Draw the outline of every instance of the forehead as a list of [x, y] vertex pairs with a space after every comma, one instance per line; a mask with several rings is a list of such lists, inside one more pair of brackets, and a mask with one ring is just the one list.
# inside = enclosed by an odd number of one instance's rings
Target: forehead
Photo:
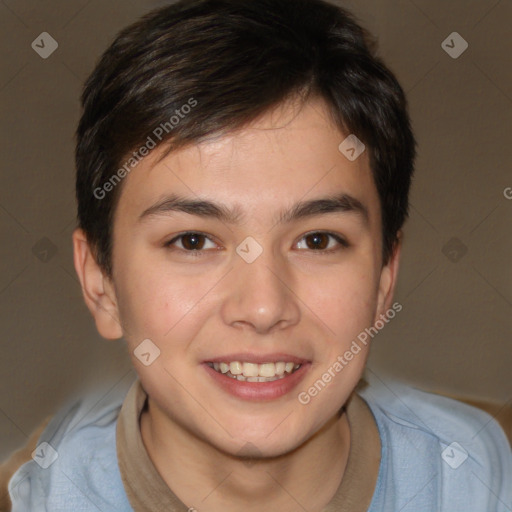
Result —
[[125, 178], [117, 212], [132, 217], [141, 213], [171, 194], [198, 199], [211, 199], [236, 209], [245, 218], [256, 212], [259, 218], [293, 204], [321, 196], [346, 194], [364, 204], [372, 218], [378, 211], [378, 198], [369, 165], [367, 150], [352, 162], [338, 147], [350, 134], [343, 134], [333, 125], [323, 101], [315, 100], [299, 106], [290, 103], [281, 105], [240, 130], [211, 138], [166, 154], [166, 147], [157, 147]]

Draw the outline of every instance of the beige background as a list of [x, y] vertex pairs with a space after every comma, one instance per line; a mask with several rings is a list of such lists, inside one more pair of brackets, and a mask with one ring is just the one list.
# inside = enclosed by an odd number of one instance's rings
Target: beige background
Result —
[[[368, 370], [380, 379], [390, 374], [425, 389], [478, 397], [503, 403], [512, 401], [511, 357], [511, 226], [512, 200], [507, 200], [503, 191], [512, 185], [512, 60], [512, 4], [509, 0], [357, 1], [344, 2], [380, 40], [380, 51], [407, 91], [419, 152], [397, 298], [404, 309], [375, 339]], [[92, 386], [110, 386], [134, 376], [123, 343], [101, 340], [84, 305], [72, 262], [71, 237], [75, 217], [73, 139], [78, 118], [80, 89], [96, 60], [118, 30], [161, 2], [138, 0], [55, 0], [51, 1], [7, 0], [0, 3], [2, 70], [0, 79], [1, 147], [0, 228], [1, 232], [0, 307], [2, 338], [0, 405], [0, 459], [25, 440], [35, 425], [64, 402]], [[32, 41], [45, 30], [59, 42], [58, 50], [44, 61], [31, 47]], [[460, 58], [452, 59], [440, 45], [455, 30], [470, 44]]]

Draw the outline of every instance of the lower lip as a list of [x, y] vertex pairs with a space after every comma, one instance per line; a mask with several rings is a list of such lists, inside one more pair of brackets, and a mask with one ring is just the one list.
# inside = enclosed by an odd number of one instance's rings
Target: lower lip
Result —
[[227, 392], [234, 396], [245, 400], [260, 401], [266, 401], [276, 399], [290, 393], [302, 380], [308, 371], [311, 364], [307, 363], [302, 364], [301, 367], [291, 374], [283, 378], [268, 382], [258, 382], [258, 383], [243, 381], [229, 377], [223, 374], [218, 372], [205, 363], [202, 365], [217, 384]]

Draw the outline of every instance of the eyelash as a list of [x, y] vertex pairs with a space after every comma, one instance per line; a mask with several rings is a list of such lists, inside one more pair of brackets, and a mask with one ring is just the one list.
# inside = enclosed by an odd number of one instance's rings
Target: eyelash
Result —
[[[173, 244], [185, 236], [190, 235], [196, 235], [203, 236], [213, 242], [207, 234], [199, 231], [188, 231], [179, 234], [169, 241], [164, 244], [164, 247], [170, 250], [176, 250], [184, 252], [193, 257], [203, 257], [205, 252], [212, 249], [189, 250], [173, 247]], [[299, 240], [301, 241], [307, 237], [313, 235], [321, 234], [329, 236], [336, 240], [341, 247], [339, 247], [332, 249], [309, 249], [309, 252], [319, 253], [317, 255], [322, 255], [331, 254], [340, 250], [348, 248], [350, 244], [343, 238], [339, 235], [335, 233], [324, 231], [312, 231], [303, 235], [303, 237]], [[304, 248], [299, 250], [305, 250]]]

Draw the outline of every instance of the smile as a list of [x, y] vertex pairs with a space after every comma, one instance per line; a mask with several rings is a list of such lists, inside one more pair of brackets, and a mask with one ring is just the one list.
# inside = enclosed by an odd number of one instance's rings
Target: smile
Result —
[[226, 393], [239, 399], [259, 402], [278, 399], [290, 394], [307, 375], [312, 365], [310, 360], [290, 354], [276, 352], [271, 354], [239, 353], [226, 354], [213, 358], [209, 358], [203, 361], [202, 366], [213, 383]]
[[271, 362], [260, 364], [246, 362], [235, 361], [231, 362], [225, 362], [215, 363], [211, 362], [205, 363], [217, 372], [233, 379], [244, 382], [270, 382], [284, 378], [292, 374], [301, 367], [301, 364], [296, 364], [292, 362]]

